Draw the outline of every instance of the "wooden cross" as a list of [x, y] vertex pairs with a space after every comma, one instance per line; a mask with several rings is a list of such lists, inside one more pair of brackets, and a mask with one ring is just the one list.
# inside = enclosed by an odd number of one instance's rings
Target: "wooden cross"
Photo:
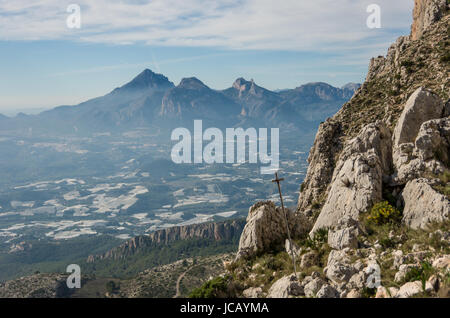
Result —
[[286, 226], [289, 243], [290, 246], [291, 256], [293, 264], [295, 276], [297, 279], [296, 266], [294, 250], [290, 234], [290, 232], [287, 217], [284, 206], [282, 195], [280, 182], [285, 180], [283, 179], [285, 178], [280, 178], [279, 179], [278, 174], [276, 171], [275, 175], [275, 179], [271, 181], [277, 184], [280, 198], [282, 209], [284, 215]]
[[282, 207], [283, 213], [284, 211], [284, 205], [281, 191], [281, 187], [280, 182], [285, 180], [283, 179], [285, 178], [280, 178], [279, 179], [278, 174], [276, 171], [275, 176], [275, 180], [272, 180], [272, 182], [276, 182], [278, 187], [279, 194]]

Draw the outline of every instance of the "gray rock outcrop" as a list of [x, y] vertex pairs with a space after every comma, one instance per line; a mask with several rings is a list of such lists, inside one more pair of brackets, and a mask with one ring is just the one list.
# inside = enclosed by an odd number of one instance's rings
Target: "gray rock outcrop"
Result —
[[407, 225], [413, 228], [425, 228], [430, 222], [441, 222], [449, 218], [450, 200], [444, 195], [439, 193], [432, 188], [432, 181], [422, 178], [408, 182], [408, 183], [403, 191], [402, 196], [405, 203], [403, 214], [403, 222]]
[[327, 284], [326, 281], [319, 277], [309, 277], [309, 279], [307, 279], [303, 282], [304, 286], [304, 292], [306, 297], [315, 297], [322, 287], [323, 286]]
[[359, 227], [359, 223], [351, 217], [344, 217], [343, 219], [339, 220], [338, 224], [334, 227], [328, 232], [328, 244], [331, 248], [339, 250], [349, 247], [350, 248], [358, 248], [358, 242], [357, 238], [360, 232]]
[[[248, 258], [263, 252], [272, 250], [283, 246], [287, 237], [287, 228], [284, 214], [281, 208], [276, 207], [272, 201], [260, 202], [251, 207], [247, 218], [247, 222], [240, 238], [239, 247], [236, 259], [244, 258]], [[289, 226], [290, 232], [292, 238], [299, 237], [308, 232], [310, 228], [310, 224], [306, 217], [300, 214], [295, 214], [288, 209], [285, 209]]]
[[316, 296], [318, 298], [339, 298], [340, 296], [339, 292], [333, 287], [330, 285], [327, 284], [323, 285], [317, 293]]
[[391, 185], [403, 185], [410, 181], [423, 176], [425, 172], [438, 175], [445, 171], [445, 165], [448, 165], [449, 159], [448, 153], [450, 149], [450, 118], [441, 118], [444, 112], [444, 105], [438, 96], [424, 88], [420, 88], [412, 94], [407, 103], [395, 128], [393, 139], [394, 141], [393, 159], [395, 168], [395, 172], [391, 179]]
[[194, 239], [209, 239], [218, 241], [225, 240], [229, 240], [240, 236], [245, 224], [245, 220], [241, 219], [236, 220], [220, 222], [212, 222], [172, 227], [155, 231], [147, 235], [138, 236], [130, 239], [103, 254], [97, 255], [90, 255], [87, 259], [88, 264], [99, 260], [106, 259], [123, 259], [132, 255], [139, 251], [143, 250], [154, 244], [168, 244], [176, 241]]
[[309, 207], [314, 202], [318, 202], [322, 193], [327, 187], [331, 180], [333, 173], [333, 168], [335, 165], [335, 161], [334, 154], [338, 152], [340, 148], [340, 144], [339, 137], [341, 129], [341, 125], [339, 123], [332, 120], [328, 120], [320, 125], [312, 148], [308, 157], [308, 161], [309, 165], [306, 178], [303, 183], [298, 203], [298, 210], [303, 211]]
[[261, 287], [251, 287], [253, 288], [249, 288], [243, 291], [243, 296], [246, 298], [258, 298], [262, 295], [263, 291]]
[[337, 224], [341, 218], [348, 217], [357, 220], [360, 213], [364, 212], [382, 198], [382, 187], [383, 175], [389, 173], [391, 162], [391, 134], [383, 122], [379, 121], [365, 127], [357, 137], [349, 141], [342, 152], [339, 160], [335, 168], [327, 199], [313, 228], [311, 234], [321, 228], [331, 227]]
[[446, 0], [415, 0], [415, 5], [413, 15], [413, 22], [411, 32], [411, 36], [412, 40], [418, 40], [429, 27], [440, 19], [445, 11], [447, 6]]
[[287, 275], [276, 281], [271, 287], [268, 292], [267, 298], [286, 298], [294, 296], [300, 296], [304, 295], [303, 287], [300, 284], [295, 276], [296, 275]]
[[407, 102], [395, 128], [393, 138], [395, 147], [399, 146], [400, 144], [414, 142], [421, 126], [423, 122], [433, 119], [441, 118], [443, 112], [444, 106], [439, 96], [428, 90], [422, 87], [420, 87], [411, 95]]

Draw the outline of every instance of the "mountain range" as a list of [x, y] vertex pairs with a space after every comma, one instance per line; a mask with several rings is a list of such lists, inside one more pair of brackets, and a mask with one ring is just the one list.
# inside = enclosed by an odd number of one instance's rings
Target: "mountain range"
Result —
[[195, 77], [182, 79], [177, 86], [162, 74], [157, 74], [146, 68], [131, 81], [103, 96], [89, 100], [74, 106], [60, 106], [36, 115], [20, 114], [13, 118], [0, 115], [1, 130], [28, 131], [32, 128], [36, 132], [80, 133], [102, 131], [119, 131], [137, 127], [147, 127], [170, 128], [175, 125], [192, 123], [192, 119], [201, 119], [211, 125], [219, 127], [262, 125], [267, 125], [291, 128], [314, 128], [327, 117], [331, 116], [347, 101], [351, 98], [360, 85], [351, 83], [339, 88], [323, 83], [310, 83], [296, 88], [275, 92], [257, 85], [253, 80], [249, 81], [242, 78], [237, 79], [230, 88], [223, 90], [212, 89]]

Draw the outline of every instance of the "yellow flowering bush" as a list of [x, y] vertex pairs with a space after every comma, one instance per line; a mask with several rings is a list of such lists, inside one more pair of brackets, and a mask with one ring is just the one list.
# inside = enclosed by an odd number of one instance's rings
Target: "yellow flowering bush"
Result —
[[386, 201], [375, 204], [372, 208], [368, 217], [368, 221], [372, 222], [378, 225], [389, 223], [395, 223], [400, 222], [402, 216], [400, 211], [395, 208]]

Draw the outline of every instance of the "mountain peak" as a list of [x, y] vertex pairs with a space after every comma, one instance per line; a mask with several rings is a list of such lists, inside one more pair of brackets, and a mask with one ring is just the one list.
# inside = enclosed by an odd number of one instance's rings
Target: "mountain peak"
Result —
[[178, 86], [179, 88], [192, 89], [203, 89], [208, 88], [204, 83], [197, 78], [195, 77], [192, 77], [188, 78], [183, 78]]
[[250, 90], [251, 88], [255, 86], [254, 80], [252, 79], [249, 81], [245, 80], [245, 79], [241, 77], [237, 79], [236, 80], [233, 84], [233, 88], [234, 88], [240, 91], [246, 90]]
[[168, 80], [168, 79], [165, 75], [155, 73], [149, 69], [146, 69], [139, 74], [131, 81], [123, 86], [122, 88], [129, 89], [138, 89], [157, 88], [166, 89], [174, 86], [174, 84]]

